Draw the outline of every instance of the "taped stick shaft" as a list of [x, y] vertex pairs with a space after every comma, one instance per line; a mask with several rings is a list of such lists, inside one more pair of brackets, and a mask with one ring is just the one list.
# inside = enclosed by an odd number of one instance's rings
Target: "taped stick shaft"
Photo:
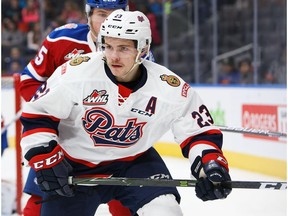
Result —
[[287, 138], [287, 134], [286, 133], [270, 131], [257, 129], [249, 128], [232, 127], [230, 126], [216, 126], [222, 131], [238, 133], [249, 134], [264, 136], [273, 137], [283, 137]]
[[[69, 184], [74, 185], [90, 186], [103, 185], [129, 186], [133, 186], [144, 187], [148, 186], [153, 187], [195, 187], [197, 180], [181, 179], [156, 179], [134, 178], [120, 178], [114, 177], [106, 178], [100, 177], [102, 178], [96, 177], [69, 177]], [[234, 188], [243, 189], [260, 189], [281, 190], [287, 190], [287, 182], [279, 182], [257, 181], [230, 181], [222, 183], [223, 186]]]

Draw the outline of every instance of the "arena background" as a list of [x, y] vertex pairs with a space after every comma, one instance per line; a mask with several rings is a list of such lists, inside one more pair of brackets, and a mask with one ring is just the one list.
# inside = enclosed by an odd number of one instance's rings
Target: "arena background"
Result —
[[[166, 66], [184, 78], [191, 86], [197, 90], [208, 106], [217, 125], [244, 127], [282, 132], [287, 133], [287, 73], [286, 44], [287, 4], [285, 0], [153, 0], [146, 1], [135, 0], [129, 0], [130, 10], [141, 10], [148, 16], [153, 27], [153, 41], [152, 50], [157, 62]], [[19, 73], [35, 55], [44, 37], [53, 29], [63, 24], [71, 22], [82, 23], [86, 22], [84, 11], [84, 1], [68, 0], [64, 1], [50, 0], [1, 0], [1, 57], [1, 113], [7, 125], [15, 118], [15, 90], [11, 84], [6, 85], [5, 78], [15, 73]], [[224, 132], [224, 144], [223, 148], [232, 168], [251, 171], [282, 179], [287, 179], [287, 138], [272, 138]], [[174, 142], [173, 136], [170, 131], [154, 145], [163, 156], [182, 157], [179, 146]], [[227, 65], [233, 71], [237, 71], [241, 78], [237, 83], [219, 79], [227, 72]], [[8, 126], [9, 150], [15, 150], [15, 123]], [[37, 11], [33, 21], [25, 19], [21, 12], [25, 9]], [[242, 72], [241, 66], [243, 62], [248, 64], [247, 72]], [[6, 175], [2, 171], [2, 179]]]

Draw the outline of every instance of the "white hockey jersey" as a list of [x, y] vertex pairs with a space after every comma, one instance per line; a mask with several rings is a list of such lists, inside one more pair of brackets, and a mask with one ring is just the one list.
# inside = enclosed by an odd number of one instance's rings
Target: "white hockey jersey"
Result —
[[184, 156], [188, 157], [190, 153], [191, 160], [205, 149], [216, 149], [221, 151], [222, 143], [222, 133], [217, 127], [213, 126], [213, 120], [199, 96], [189, 85], [173, 72], [158, 64], [150, 61], [144, 61], [141, 67], [142, 73], [141, 79], [124, 103], [118, 105], [118, 87], [117, 82], [108, 67], [104, 62], [102, 53], [89, 53], [67, 62], [58, 68], [48, 80], [36, 93], [30, 102], [25, 104], [21, 118], [24, 129], [21, 144], [23, 155], [31, 148], [42, 145], [47, 145], [50, 140], [57, 140], [64, 151], [66, 157], [76, 162], [90, 166], [94, 166], [102, 162], [129, 158], [141, 154], [151, 147], [161, 136], [171, 128], [176, 142], [180, 144]]

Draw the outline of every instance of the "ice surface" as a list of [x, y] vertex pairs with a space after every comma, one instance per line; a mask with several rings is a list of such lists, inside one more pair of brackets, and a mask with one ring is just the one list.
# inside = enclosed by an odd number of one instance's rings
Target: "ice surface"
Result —
[[[194, 188], [178, 188], [179, 191], [182, 197], [181, 206], [184, 216], [196, 216], [200, 215], [221, 216], [275, 216], [287, 216], [287, 190], [270, 190], [248, 189], [234, 189], [227, 199], [214, 201], [203, 202], [196, 197], [194, 190]], [[189, 171], [190, 167], [188, 160], [184, 159], [169, 157], [164, 157], [164, 159], [171, 172], [172, 176], [175, 178], [182, 178], [189, 179], [190, 177]], [[14, 181], [16, 176], [15, 167], [15, 156], [14, 149], [8, 149], [4, 154], [1, 161], [1, 178], [7, 180]], [[233, 168], [231, 168], [230, 173], [233, 180], [278, 181], [283, 181], [285, 180], [273, 177], [245, 171]], [[103, 216], [110, 216], [106, 205], [101, 205], [97, 210], [96, 215]], [[23, 175], [24, 173], [24, 180], [28, 169], [25, 169]], [[23, 197], [23, 202], [25, 202], [26, 196]]]

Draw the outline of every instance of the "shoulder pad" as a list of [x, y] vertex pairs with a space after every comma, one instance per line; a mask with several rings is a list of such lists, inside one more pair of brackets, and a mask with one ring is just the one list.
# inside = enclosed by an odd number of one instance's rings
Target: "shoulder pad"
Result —
[[49, 38], [52, 39], [59, 39], [63, 37], [68, 38], [85, 41], [87, 41], [87, 35], [89, 31], [89, 26], [86, 24], [79, 24], [71, 23], [59, 27], [54, 30], [49, 34]]

